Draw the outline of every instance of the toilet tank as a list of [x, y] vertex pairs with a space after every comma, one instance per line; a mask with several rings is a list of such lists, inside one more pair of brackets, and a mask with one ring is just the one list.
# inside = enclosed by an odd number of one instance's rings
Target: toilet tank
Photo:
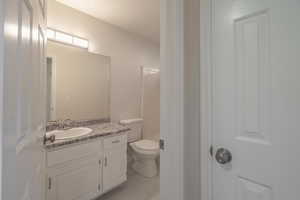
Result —
[[131, 129], [128, 134], [128, 141], [129, 143], [134, 142], [138, 140], [141, 140], [142, 138], [142, 137], [143, 119], [130, 119], [126, 120], [121, 120], [120, 123], [122, 125], [128, 126]]

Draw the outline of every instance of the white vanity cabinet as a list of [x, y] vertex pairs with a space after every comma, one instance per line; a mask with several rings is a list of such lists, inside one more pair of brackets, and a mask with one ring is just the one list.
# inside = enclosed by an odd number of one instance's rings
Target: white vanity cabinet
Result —
[[122, 135], [124, 136], [108, 138], [104, 139], [104, 150], [103, 157], [104, 155], [103, 172], [103, 192], [106, 192], [126, 181], [127, 177], [126, 178], [127, 170], [127, 155], [123, 153], [128, 151], [127, 150], [127, 135]]
[[110, 190], [126, 181], [127, 177], [127, 135], [125, 134], [109, 137], [105, 137], [81, 144], [71, 144], [61, 148], [47, 151], [47, 177], [46, 200], [91, 200]]

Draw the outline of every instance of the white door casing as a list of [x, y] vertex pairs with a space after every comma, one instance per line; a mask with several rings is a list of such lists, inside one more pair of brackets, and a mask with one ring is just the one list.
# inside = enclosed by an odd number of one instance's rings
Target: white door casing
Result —
[[3, 147], [2, 186], [3, 190], [2, 199], [33, 200], [39, 200], [44, 199], [43, 189], [45, 180], [43, 179], [44, 167], [44, 154], [42, 140], [45, 133], [45, 111], [46, 105], [45, 100], [45, 51], [46, 37], [45, 33], [46, 23], [46, 1], [38, 0], [4, 0], [5, 9], [4, 36], [5, 41], [4, 52], [3, 91], [3, 111], [2, 115], [3, 119], [3, 139], [2, 143]]
[[299, 176], [300, 163], [297, 158], [300, 151], [298, 143], [300, 139], [299, 133], [300, 89], [299, 85], [300, 43], [299, 35], [300, 27], [300, 2], [292, 0], [283, 1], [279, 0], [226, 0], [222, 1], [212, 0], [212, 96], [213, 100], [212, 111], [212, 126], [214, 153], [220, 148], [225, 148], [232, 152], [233, 160], [228, 164], [222, 165], [213, 160], [212, 187], [212, 200], [279, 200], [286, 199], [291, 200], [299, 198], [300, 174]]
[[[0, 144], [4, 143], [3, 142], [2, 136], [3, 134], [3, 120], [2, 122], [3, 115], [2, 117], [3, 109], [3, 85], [4, 73], [3, 75], [4, 69], [4, 29], [3, 31], [4, 25], [4, 4], [2, 0], [0, 2], [0, 83], [1, 81], [0, 88]], [[0, 148], [0, 167], [2, 168], [3, 163], [2, 162], [2, 148]], [[2, 180], [0, 183], [0, 194], [2, 194]], [[0, 170], [0, 177], [2, 177], [2, 170]], [[2, 199], [1, 195], [0, 197], [0, 200]]]
[[211, 7], [211, 0], [200, 0], [200, 111], [200, 126], [201, 140], [200, 144], [201, 167], [201, 185], [198, 187], [201, 188], [201, 199], [206, 200], [212, 200], [212, 169], [213, 159], [210, 155], [210, 149], [212, 142], [212, 82], [211, 47]]
[[[184, 175], [183, 171], [184, 167], [184, 163], [183, 157], [184, 151], [184, 98], [184, 28], [184, 0], [162, 0], [161, 3], [161, 66], [161, 91], [160, 89], [161, 103], [160, 110], [161, 114], [160, 125], [160, 133], [161, 139], [165, 141], [165, 147], [160, 154], [160, 199], [169, 200], [184, 200]], [[187, 165], [190, 163], [185, 163]]]

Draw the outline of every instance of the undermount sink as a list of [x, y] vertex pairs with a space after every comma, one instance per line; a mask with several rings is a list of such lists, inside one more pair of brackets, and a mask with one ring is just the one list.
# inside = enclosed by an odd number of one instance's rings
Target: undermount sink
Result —
[[46, 133], [47, 136], [55, 135], [55, 140], [61, 140], [72, 139], [80, 137], [87, 135], [92, 132], [92, 129], [83, 127], [78, 127], [80, 128], [74, 128], [66, 130], [56, 130], [49, 132]]

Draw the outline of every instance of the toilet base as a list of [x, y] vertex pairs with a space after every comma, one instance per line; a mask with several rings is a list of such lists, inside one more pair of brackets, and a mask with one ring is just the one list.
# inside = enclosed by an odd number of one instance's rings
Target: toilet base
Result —
[[157, 176], [158, 174], [157, 166], [156, 161], [155, 159], [147, 158], [134, 158], [134, 163], [133, 161], [132, 167], [137, 173], [147, 178], [151, 178]]

